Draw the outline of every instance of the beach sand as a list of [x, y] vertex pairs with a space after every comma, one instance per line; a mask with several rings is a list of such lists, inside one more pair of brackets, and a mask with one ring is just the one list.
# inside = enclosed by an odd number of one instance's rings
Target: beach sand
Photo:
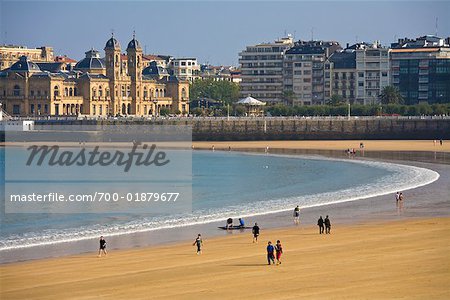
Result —
[[[251, 243], [251, 233], [211, 239], [205, 238], [203, 255], [197, 256], [191, 243], [110, 252], [107, 257], [97, 258], [95, 251], [90, 254], [10, 264], [0, 266], [1, 299], [228, 299], [267, 299], [271, 298], [284, 299], [390, 299], [394, 298], [421, 299], [450, 299], [450, 234], [450, 218], [428, 218], [334, 226], [331, 235], [319, 235], [316, 227], [293, 227], [285, 229], [263, 230], [258, 244]], [[265, 251], [267, 241], [280, 239], [284, 245], [283, 264], [276, 266], [267, 266]]]
[[436, 146], [432, 140], [322, 140], [320, 141], [236, 141], [219, 141], [197, 142], [192, 142], [195, 149], [211, 149], [213, 145], [216, 150], [228, 150], [230, 146], [234, 150], [254, 148], [252, 149], [265, 149], [268, 145], [269, 149], [297, 149], [320, 150], [343, 150], [350, 148], [354, 148], [359, 151], [360, 143], [364, 142], [364, 151], [413, 151], [450, 152], [450, 141], [443, 141], [442, 147], [437, 140]]

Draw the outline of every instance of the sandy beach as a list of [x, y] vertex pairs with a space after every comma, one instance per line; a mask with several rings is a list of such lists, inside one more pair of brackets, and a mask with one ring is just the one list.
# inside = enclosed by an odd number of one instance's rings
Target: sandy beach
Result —
[[[251, 243], [251, 233], [222, 238], [204, 239], [204, 254], [197, 256], [191, 243], [111, 252], [107, 257], [98, 258], [95, 253], [33, 262], [27, 262], [1, 266], [1, 299], [199, 299], [224, 299], [228, 298], [247, 299], [277, 298], [282, 299], [316, 298], [327, 299], [448, 299], [450, 295], [448, 283], [450, 279], [450, 217], [424, 219], [334, 227], [331, 235], [319, 235], [316, 227], [304, 227], [263, 231], [258, 244]], [[285, 251], [281, 265], [267, 265], [265, 254], [266, 241], [281, 239]]]
[[219, 141], [197, 142], [192, 142], [195, 149], [210, 149], [214, 146], [215, 150], [228, 150], [230, 146], [232, 150], [247, 149], [251, 148], [256, 149], [264, 149], [269, 146], [269, 149], [294, 149], [317, 150], [343, 150], [350, 148], [359, 149], [361, 141], [364, 145], [364, 151], [411, 151], [450, 152], [450, 142], [444, 140], [442, 147], [438, 140], [436, 144], [434, 144], [433, 140], [322, 140], [320, 141]]
[[[415, 204], [402, 216], [396, 216], [395, 211], [373, 210], [375, 204], [386, 198], [359, 201], [355, 204], [345, 203], [333, 207], [340, 207], [339, 222], [332, 223], [332, 235], [319, 235], [311, 215], [307, 213], [299, 228], [282, 221], [272, 221], [289, 227], [263, 230], [258, 244], [251, 243], [251, 232], [217, 237], [204, 236], [204, 253], [197, 256], [193, 245], [195, 227], [187, 232], [192, 233], [192, 240], [173, 244], [121, 250], [110, 249], [108, 257], [97, 258], [95, 249], [90, 253], [0, 265], [0, 299], [222, 299], [226, 298], [247, 299], [277, 298], [282, 299], [399, 299], [450, 299], [450, 289], [447, 284], [450, 280], [450, 217], [442, 217], [435, 212], [448, 209], [448, 193], [449, 179], [447, 175], [433, 184], [411, 191], [408, 195]], [[340, 150], [351, 147], [359, 148], [359, 141], [272, 141], [268, 142], [194, 142], [195, 149], [209, 149], [213, 144], [216, 149], [257, 149], [266, 147], [284, 149], [319, 149]], [[450, 152], [448, 144], [434, 146], [432, 141], [364, 141], [366, 151], [433, 151]], [[267, 266], [265, 251], [268, 239], [274, 242], [281, 239], [285, 252], [282, 258], [283, 264], [276, 266]], [[427, 197], [432, 191], [439, 200], [428, 207]], [[343, 219], [351, 219], [356, 211], [363, 217], [346, 223]], [[448, 167], [434, 165], [446, 175]], [[62, 245], [63, 250], [71, 245]]]

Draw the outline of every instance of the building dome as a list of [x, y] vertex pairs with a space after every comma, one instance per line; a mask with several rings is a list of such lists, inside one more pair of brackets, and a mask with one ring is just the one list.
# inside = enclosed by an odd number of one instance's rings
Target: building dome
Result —
[[138, 40], [136, 40], [133, 36], [133, 38], [128, 44], [127, 49], [142, 49]]
[[164, 68], [160, 66], [159, 67], [155, 61], [151, 61], [153, 62], [150, 62], [149, 66], [145, 68], [142, 72], [143, 75], [151, 77], [156, 77], [160, 78], [162, 77], [169, 76], [169, 75], [168, 71]]
[[121, 48], [119, 42], [113, 37], [112, 37], [106, 42], [105, 49], [105, 50], [109, 48], [119, 49]]
[[104, 60], [100, 58], [100, 56], [99, 52], [93, 49], [86, 52], [85, 53], [86, 57], [78, 62], [75, 66], [74, 69], [83, 71], [103, 69], [105, 68]]
[[29, 60], [27, 56], [21, 56], [17, 62], [12, 65], [11, 66], [9, 70], [15, 72], [37, 72], [41, 71], [38, 65], [35, 63]]

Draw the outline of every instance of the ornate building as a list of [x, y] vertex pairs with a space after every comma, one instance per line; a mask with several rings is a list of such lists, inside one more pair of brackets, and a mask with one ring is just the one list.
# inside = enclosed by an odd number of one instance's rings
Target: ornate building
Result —
[[121, 55], [121, 48], [119, 43], [113, 36], [108, 40], [104, 48], [105, 57], [101, 58], [99, 52], [93, 49], [86, 52], [86, 57], [77, 63], [72, 71], [62, 68], [63, 64], [47, 63], [36, 63], [30, 60], [27, 56], [23, 56], [9, 68], [0, 72], [0, 100], [5, 111], [14, 116], [28, 116], [51, 115], [76, 116], [80, 115], [95, 116], [127, 115], [142, 116], [159, 115], [163, 108], [175, 114], [187, 114], [189, 110], [189, 83], [171, 75], [152, 64], [145, 67], [143, 60], [143, 52], [139, 42], [133, 37], [126, 49], [127, 56]]

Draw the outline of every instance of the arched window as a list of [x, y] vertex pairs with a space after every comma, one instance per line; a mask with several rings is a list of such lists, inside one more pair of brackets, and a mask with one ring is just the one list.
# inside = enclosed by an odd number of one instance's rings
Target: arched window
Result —
[[[73, 95], [76, 96], [77, 96], [77, 89], [75, 86]], [[80, 110], [81, 110], [81, 109], [80, 108]]]
[[160, 90], [156, 89], [156, 93], [155, 97], [158, 98], [159, 96], [159, 91]]
[[146, 85], [144, 88], [144, 93], [143, 96], [145, 100], [148, 96], [148, 93]]
[[101, 85], [99, 88], [99, 97], [103, 97], [103, 88]]
[[183, 87], [181, 92], [182, 100], [185, 100], [187, 97], [186, 89], [184, 88]]
[[64, 96], [68, 96], [69, 95], [67, 86], [64, 90]]
[[166, 93], [166, 89], [164, 89], [163, 92], [163, 97], [165, 97]]
[[96, 89], [94, 86], [92, 89], [92, 97], [96, 97]]
[[122, 115], [125, 115], [126, 113], [126, 105], [124, 104], [122, 104]]
[[15, 85], [13, 89], [13, 96], [20, 96], [20, 87], [19, 85]]
[[73, 89], [71, 88], [69, 88], [69, 96], [73, 96]]
[[54, 97], [60, 96], [59, 95], [59, 88], [60, 87], [56, 86], [54, 88]]

